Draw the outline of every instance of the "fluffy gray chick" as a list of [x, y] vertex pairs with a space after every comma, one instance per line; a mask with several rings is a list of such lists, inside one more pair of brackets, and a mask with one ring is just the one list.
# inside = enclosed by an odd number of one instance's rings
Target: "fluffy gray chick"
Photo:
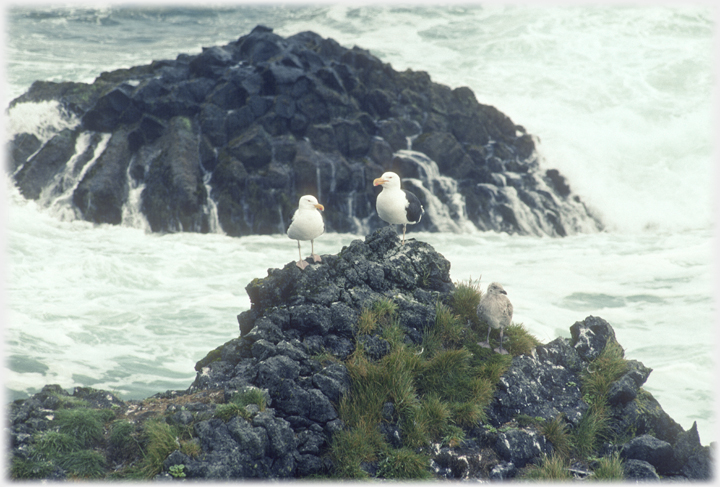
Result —
[[493, 282], [488, 287], [477, 308], [477, 314], [480, 320], [488, 323], [488, 335], [486, 341], [478, 344], [486, 348], [490, 348], [489, 339], [490, 333], [492, 329], [500, 328], [500, 347], [494, 350], [501, 354], [509, 354], [502, 346], [503, 340], [503, 329], [512, 323], [513, 308], [512, 304], [508, 298], [506, 292], [499, 283]]

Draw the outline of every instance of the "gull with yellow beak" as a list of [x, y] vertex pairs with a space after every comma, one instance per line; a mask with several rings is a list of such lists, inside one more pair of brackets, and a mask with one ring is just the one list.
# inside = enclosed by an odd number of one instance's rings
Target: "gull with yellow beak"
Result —
[[302, 259], [300, 241], [305, 241], [310, 240], [311, 244], [311, 256], [314, 262], [321, 262], [320, 256], [314, 253], [314, 239], [318, 237], [324, 233], [325, 227], [322, 215], [318, 210], [324, 211], [324, 206], [318, 203], [317, 199], [311, 195], [305, 195], [300, 198], [298, 207], [293, 216], [287, 231], [288, 237], [298, 241], [299, 260], [295, 264], [301, 269], [305, 269], [308, 265], [307, 261]]
[[381, 219], [391, 224], [403, 224], [403, 230], [402, 244], [404, 244], [406, 229], [406, 224], [414, 224], [419, 222], [424, 212], [424, 209], [417, 197], [412, 193], [401, 188], [401, 181], [399, 176], [393, 172], [386, 172], [381, 177], [374, 180], [374, 186], [382, 185], [383, 188], [376, 201], [376, 209], [378, 214]]

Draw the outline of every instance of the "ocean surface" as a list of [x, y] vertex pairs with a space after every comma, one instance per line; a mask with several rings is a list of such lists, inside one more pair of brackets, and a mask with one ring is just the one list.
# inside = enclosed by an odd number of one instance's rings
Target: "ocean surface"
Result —
[[[200, 52], [200, 48], [229, 43], [262, 23], [284, 36], [310, 29], [343, 45], [364, 47], [396, 69], [426, 70], [434, 81], [454, 87], [470, 86], [480, 103], [493, 105], [538, 137], [543, 167], [559, 169], [568, 179], [572, 189], [602, 217], [608, 231], [560, 238], [513, 236], [491, 232], [421, 233], [409, 230], [407, 236], [429, 242], [452, 263], [451, 276], [456, 282], [479, 278], [483, 289], [492, 281], [502, 282], [515, 307], [514, 319], [545, 343], [558, 336], [569, 337], [569, 326], [591, 314], [610, 321], [627, 356], [654, 369], [645, 386], [685, 430], [697, 420], [702, 444], [715, 440], [715, 299], [713, 199], [716, 177], [713, 161], [713, 77], [714, 11], [702, 5], [669, 7], [581, 6], [555, 7], [465, 6], [223, 6], [205, 8], [158, 6], [150, 8], [14, 7], [5, 10], [5, 107], [37, 80], [90, 82], [102, 72]], [[211, 350], [239, 335], [236, 315], [250, 307], [245, 285], [296, 258], [296, 244], [283, 235], [232, 238], [221, 234], [150, 234], [132, 202], [126, 209], [122, 226], [96, 225], [74, 219], [67, 198], [25, 201], [6, 174], [2, 176], [5, 286], [3, 310], [5, 400], [26, 397], [49, 383], [109, 389], [126, 399], [142, 398], [169, 389], [186, 389], [195, 377], [193, 365]], [[5, 116], [6, 136], [31, 130], [44, 138], [78, 121], [62, 117], [54, 104], [18, 105]], [[327, 234], [316, 240], [316, 252], [330, 255], [363, 235]]]

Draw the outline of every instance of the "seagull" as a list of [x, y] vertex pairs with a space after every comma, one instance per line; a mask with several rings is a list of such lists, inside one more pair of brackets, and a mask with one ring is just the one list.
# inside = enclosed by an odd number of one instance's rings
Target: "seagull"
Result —
[[489, 340], [491, 328], [500, 329], [500, 347], [494, 350], [501, 354], [508, 354], [508, 352], [502, 348], [503, 336], [503, 332], [504, 328], [511, 324], [513, 312], [513, 306], [507, 296], [507, 293], [499, 283], [493, 282], [488, 287], [477, 308], [477, 314], [480, 319], [488, 324], [488, 333], [487, 340], [478, 344], [483, 347], [490, 348]]
[[298, 204], [298, 208], [295, 212], [287, 231], [288, 237], [298, 241], [299, 260], [295, 264], [301, 269], [305, 269], [308, 265], [307, 261], [303, 260], [301, 256], [301, 252], [300, 241], [311, 240], [311, 256], [316, 263], [321, 261], [320, 256], [314, 253], [314, 239], [323, 234], [325, 229], [324, 222], [321, 214], [317, 210], [324, 211], [324, 206], [318, 203], [317, 199], [311, 195], [306, 195], [301, 197]]
[[374, 186], [382, 185], [383, 188], [376, 201], [376, 207], [379, 217], [383, 220], [391, 224], [403, 224], [403, 230], [402, 244], [404, 245], [406, 225], [418, 223], [424, 213], [424, 209], [417, 197], [412, 193], [401, 188], [401, 182], [400, 178], [396, 173], [390, 172], [386, 172], [381, 177], [374, 180]]

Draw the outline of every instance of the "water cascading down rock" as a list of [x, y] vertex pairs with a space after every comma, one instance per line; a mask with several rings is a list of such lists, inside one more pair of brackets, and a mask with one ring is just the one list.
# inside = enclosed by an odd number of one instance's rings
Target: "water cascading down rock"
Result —
[[39, 200], [43, 204], [68, 204], [79, 218], [98, 223], [127, 224], [141, 212], [153, 232], [221, 230], [231, 236], [284, 233], [299, 196], [313, 193], [326, 208], [327, 232], [367, 233], [383, 225], [373, 210], [376, 194], [371, 181], [389, 169], [399, 174], [424, 205], [427, 213], [415, 229], [430, 231], [492, 230], [512, 233], [562, 236], [582, 231], [596, 231], [602, 227], [556, 169], [542, 170], [533, 137], [494, 107], [479, 103], [470, 88], [451, 88], [432, 82], [428, 73], [416, 71], [397, 72], [364, 49], [344, 47], [309, 31], [283, 38], [260, 26], [228, 45], [204, 48], [202, 53], [101, 74], [92, 84], [37, 82], [9, 105], [55, 101], [71, 126], [55, 134], [19, 133], [11, 140], [9, 170], [24, 197]]

